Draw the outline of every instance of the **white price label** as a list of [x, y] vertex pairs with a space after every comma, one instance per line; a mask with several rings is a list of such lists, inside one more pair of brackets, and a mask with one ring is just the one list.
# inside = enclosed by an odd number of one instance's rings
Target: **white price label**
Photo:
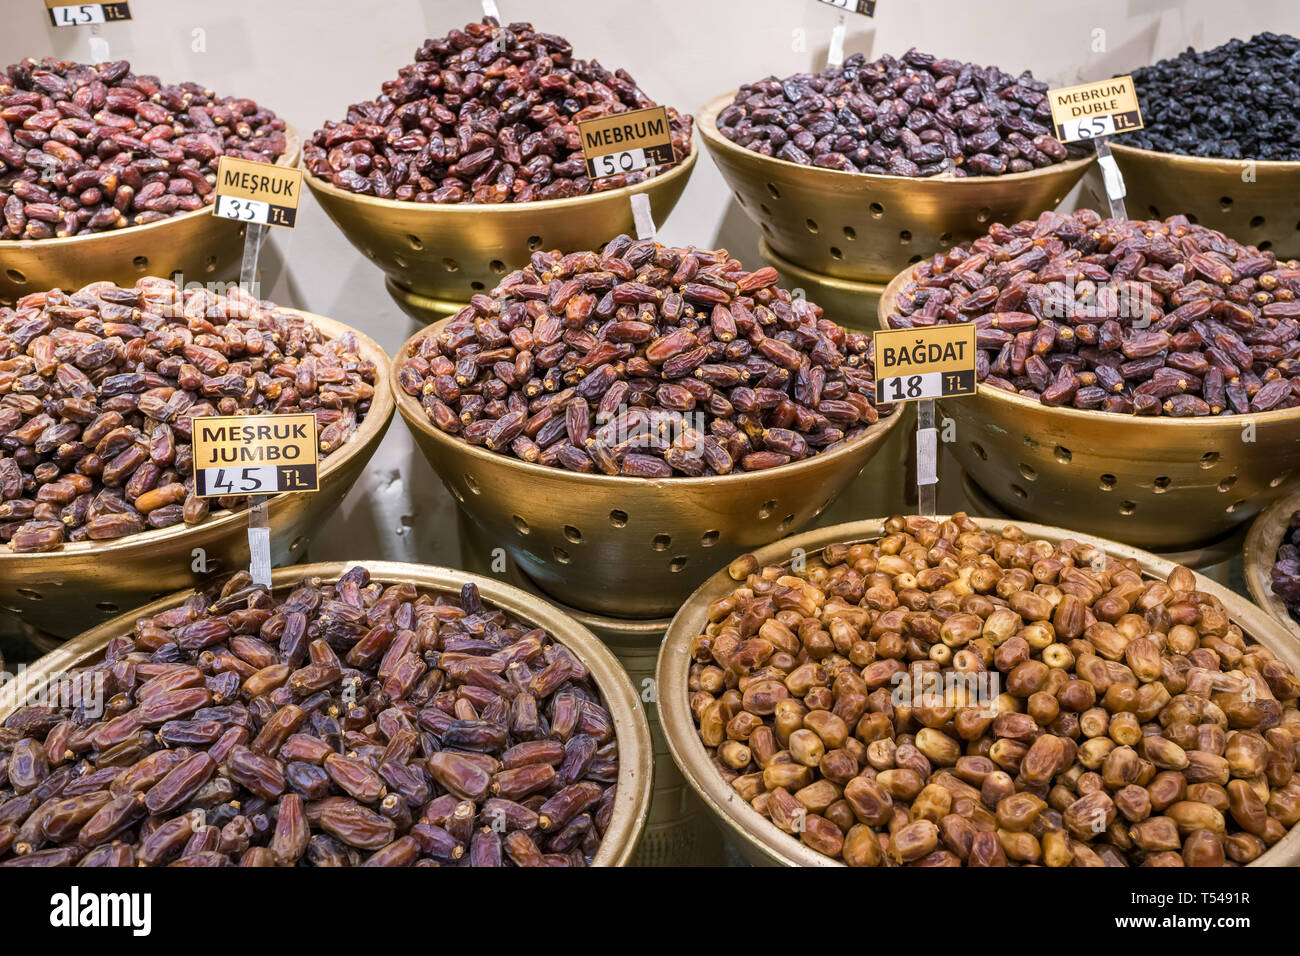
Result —
[[47, 0], [46, 5], [53, 27], [70, 27], [103, 24], [131, 20], [132, 16], [127, 2], [112, 2], [81, 4], [66, 4], [52, 3]]
[[219, 217], [240, 221], [265, 225], [269, 223], [271, 205], [267, 202], [245, 199], [220, 194], [217, 201], [214, 214]]
[[1064, 134], [1059, 138], [1065, 142], [1094, 139], [1100, 137], [1114, 135], [1117, 131], [1114, 115], [1109, 114], [1100, 116], [1073, 118], [1066, 121], [1059, 125]]
[[609, 153], [593, 158], [590, 163], [597, 173], [591, 178], [598, 178], [645, 169], [650, 165], [645, 149], [640, 148], [614, 153]]
[[270, 494], [279, 491], [278, 468], [274, 464], [248, 467], [210, 468], [199, 469], [196, 473], [197, 492], [201, 495], [231, 495]]
[[72, 26], [102, 24], [106, 22], [103, 6], [99, 4], [82, 4], [55, 7], [50, 9], [50, 13], [55, 26]]
[[944, 396], [944, 372], [933, 372], [913, 375], [887, 378], [880, 382], [877, 392], [879, 402], [890, 403], [926, 399], [940, 398]]

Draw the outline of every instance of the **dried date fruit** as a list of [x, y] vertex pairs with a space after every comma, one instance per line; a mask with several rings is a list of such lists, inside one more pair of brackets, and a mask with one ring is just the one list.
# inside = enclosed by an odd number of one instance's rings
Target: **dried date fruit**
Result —
[[[343, 122], [327, 121], [304, 147], [304, 166], [312, 173], [349, 192], [418, 203], [495, 203], [561, 199], [640, 182], [657, 170], [641, 170], [591, 181], [577, 134], [577, 122], [656, 105], [624, 70], [608, 71], [598, 61], [574, 59], [571, 44], [560, 36], [539, 32], [525, 22], [502, 27], [490, 18], [439, 38], [427, 39], [415, 55], [415, 63], [402, 68], [376, 99], [351, 105]], [[674, 164], [684, 159], [691, 150], [692, 121], [669, 107]]]
[[155, 76], [133, 74], [127, 61], [84, 64], [48, 58], [25, 59], [0, 72], [0, 240], [34, 240], [82, 235], [155, 222], [213, 204], [216, 168], [220, 155], [272, 163], [286, 151], [285, 122], [247, 98], [221, 97], [197, 83], [164, 84]]
[[1196, 417], [1271, 412], [1300, 406], [1300, 262], [1286, 261], [1180, 216], [1148, 221], [1106, 219], [1087, 209], [1068, 214], [1049, 212], [1011, 226], [995, 224], [985, 236], [920, 261], [900, 290], [886, 323], [893, 329], [971, 322], [977, 326], [977, 375], [984, 384], [1057, 406], [1143, 416]]
[[[959, 512], [948, 519], [891, 516], [876, 541], [832, 544], [797, 572], [787, 566], [737, 567], [737, 590], [714, 603], [706, 630], [693, 640], [687, 690], [698, 733], [717, 770], [738, 794], [780, 829], [847, 865], [1157, 865], [1170, 852], [1191, 866], [1251, 861], [1300, 821], [1300, 779], [1295, 776], [1300, 728], [1300, 681], [1286, 662], [1250, 639], [1188, 569], [1176, 566], [1165, 581], [1145, 577], [1139, 564], [1067, 538], [1057, 543], [1034, 539], [1013, 525], [989, 531]], [[568, 787], [539, 808], [539, 831], [551, 806], [563, 803]]]
[[[307, 412], [316, 414], [321, 457], [334, 452], [354, 434], [373, 400], [377, 368], [361, 355], [355, 332], [331, 340], [304, 315], [256, 299], [236, 285], [224, 295], [193, 287], [182, 290], [169, 280], [144, 278], [128, 289], [103, 281], [69, 294], [56, 290], [25, 295], [14, 308], [0, 307], [0, 546], [24, 552], [57, 550], [66, 541], [111, 539], [181, 523], [197, 524], [209, 517], [210, 502], [195, 496], [190, 437], [194, 416]], [[242, 498], [218, 499], [218, 507], [237, 507]]]
[[[492, 293], [478, 295], [437, 332], [420, 338], [398, 368], [397, 386], [418, 399], [436, 428], [501, 454], [580, 472], [647, 478], [717, 475], [775, 467], [843, 446], [879, 421], [868, 335], [848, 331], [823, 318], [820, 308], [777, 287], [777, 272], [769, 266], [750, 272], [724, 250], [671, 247], [623, 235], [611, 240], [601, 252], [535, 252], [528, 267], [506, 276]], [[574, 315], [574, 303], [586, 295], [590, 300]]]
[[937, 57], [912, 49], [899, 58], [887, 55], [870, 62], [860, 53], [818, 74], [799, 73], [783, 79], [771, 77], [741, 87], [735, 99], [717, 117], [717, 129], [726, 138], [747, 149], [790, 162], [850, 172], [916, 177], [943, 175], [963, 177], [1025, 172], [1084, 155], [1091, 150], [1059, 142], [1052, 132], [1046, 84], [1025, 71], [1017, 78], [998, 69]]
[[[256, 865], [265, 866], [551, 865], [557, 853], [567, 866], [592, 863], [608, 826], [619, 765], [612, 719], [582, 662], [543, 631], [485, 603], [472, 583], [458, 595], [423, 592], [412, 584], [373, 582], [365, 568], [353, 567], [332, 585], [312, 576], [274, 597], [242, 571], [218, 587], [147, 619], [108, 645], [102, 661], [65, 677], [71, 685], [112, 696], [103, 706], [26, 707], [9, 716], [0, 732], [0, 866]], [[206, 684], [220, 668], [246, 668], [253, 676], [280, 665], [286, 674], [314, 667], [328, 677], [294, 692], [290, 680], [235, 683], [233, 694], [214, 705]], [[391, 658], [367, 652], [355, 668], [337, 663], [378, 630], [389, 634]], [[419, 660], [427, 666], [415, 682], [392, 682], [405, 660]], [[525, 699], [532, 722], [518, 720]], [[301, 647], [305, 634], [321, 635]]]

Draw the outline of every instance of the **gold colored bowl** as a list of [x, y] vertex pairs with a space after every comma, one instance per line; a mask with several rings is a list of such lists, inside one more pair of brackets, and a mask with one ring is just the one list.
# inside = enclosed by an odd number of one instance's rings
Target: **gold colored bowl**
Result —
[[544, 592], [567, 605], [615, 617], [646, 618], [669, 616], [713, 568], [738, 554], [808, 525], [854, 480], [902, 415], [891, 415], [842, 448], [779, 467], [718, 477], [649, 479], [587, 474], [532, 463], [474, 446], [433, 426], [420, 403], [397, 384], [397, 371], [425, 334], [437, 334], [445, 323], [439, 323], [409, 339], [397, 353], [390, 376], [398, 409], [427, 459], [466, 514], [482, 527], [488, 540], [505, 549]]
[[[687, 780], [717, 817], [744, 857], [752, 864], [764, 866], [843, 866], [839, 861], [824, 856], [778, 828], [741, 798], [714, 767], [694, 725], [687, 687], [692, 641], [707, 628], [709, 604], [733, 591], [736, 585], [724, 569], [711, 577], [688, 600], [674, 618], [662, 645], [656, 670], [659, 716], [673, 757]], [[1269, 616], [1234, 592], [1198, 574], [1197, 588], [1219, 599], [1249, 639], [1261, 643], [1300, 674], [1300, 648]], [[858, 543], [881, 538], [885, 519], [877, 518], [817, 530], [777, 542], [755, 552], [760, 565], [789, 564], [793, 548], [802, 548], [808, 561], [814, 561], [828, 544], [837, 542]], [[1097, 546], [1118, 559], [1136, 558], [1146, 575], [1165, 580], [1176, 564], [1130, 546], [1051, 526], [1013, 522], [1031, 537], [1056, 543], [1066, 538]], [[1300, 827], [1295, 828], [1251, 865], [1290, 866], [1300, 863]], [[1004, 519], [974, 518], [983, 530], [998, 531], [1010, 523]]]
[[765, 262], [777, 269], [782, 278], [782, 284], [823, 308], [824, 317], [851, 330], [871, 333], [875, 328], [879, 300], [885, 289], [885, 284], [841, 279], [807, 270], [783, 258], [773, 251], [766, 237], [759, 240], [759, 253]]
[[1111, 149], [1126, 183], [1126, 209], [1133, 218], [1164, 218], [1181, 212], [1193, 221], [1263, 249], [1270, 249], [1282, 260], [1300, 257], [1300, 161], [1233, 160], [1176, 155], [1112, 143]]
[[322, 207], [351, 243], [388, 275], [391, 290], [405, 311], [407, 306], [397, 292], [413, 293], [421, 298], [463, 303], [476, 293], [490, 290], [508, 273], [526, 265], [533, 251], [559, 249], [566, 252], [594, 249], [619, 233], [635, 233], [630, 196], [641, 193], [648, 194], [656, 224], [662, 225], [680, 197], [698, 157], [698, 145], [693, 138], [690, 155], [668, 171], [634, 185], [571, 198], [520, 203], [480, 204], [431, 204], [383, 199], [348, 192], [304, 170], [304, 179]]
[[[214, 576], [248, 566], [247, 511], [218, 511], [200, 525], [181, 524], [109, 540], [65, 543], [59, 551], [19, 554], [0, 544], [0, 605], [35, 627], [60, 637], [71, 637], [109, 617], [178, 589], [195, 587]], [[375, 393], [368, 414], [342, 448], [321, 461], [318, 492], [272, 496], [268, 502], [272, 566], [300, 559], [313, 534], [334, 512], [377, 448], [393, 415], [392, 395], [388, 386], [389, 358], [373, 339], [335, 320], [302, 312], [331, 339], [354, 331], [362, 355], [376, 365]]]
[[1271, 585], [1271, 573], [1279, 546], [1287, 532], [1292, 514], [1300, 509], [1300, 491], [1278, 499], [1257, 517], [1250, 527], [1244, 547], [1243, 568], [1245, 582], [1253, 600], [1296, 640], [1300, 643], [1300, 625], [1290, 615], [1285, 604], [1273, 591]]
[[[614, 656], [585, 628], [543, 600], [497, 580], [439, 567], [382, 561], [351, 561], [310, 564], [278, 569], [272, 572], [272, 589], [283, 596], [305, 578], [312, 576], [335, 582], [347, 570], [358, 565], [368, 569], [374, 580], [387, 584], [410, 582], [425, 590], [457, 597], [463, 584], [475, 583], [484, 601], [550, 633], [555, 640], [569, 648], [587, 666], [611, 713], [619, 750], [619, 771], [613, 815], [592, 865], [599, 866], [626, 866], [637, 844], [648, 808], [652, 783], [652, 752], [648, 726], [640, 698]], [[185, 589], [103, 623], [39, 659], [25, 672], [23, 681], [11, 681], [0, 688], [0, 722], [21, 706], [19, 684], [28, 696], [51, 678], [98, 661], [109, 640], [132, 631], [137, 618], [153, 615], [182, 604], [192, 592]]]
[[[145, 275], [171, 277], [178, 272], [183, 273], [183, 283], [225, 281], [237, 275], [243, 249], [245, 225], [215, 216], [210, 205], [197, 210], [141, 226], [132, 226], [89, 235], [41, 240], [0, 240], [0, 304], [10, 304], [29, 293], [57, 288], [71, 292], [93, 282], [108, 280], [129, 287]], [[286, 149], [275, 165], [293, 167], [299, 165], [300, 141], [295, 131], [286, 125]]]
[[389, 294], [401, 311], [422, 327], [432, 324], [453, 316], [465, 307], [468, 302], [440, 299], [422, 295], [404, 287], [390, 277], [385, 277], [385, 286]]
[[[1246, 537], [1245, 528], [1241, 527], [1227, 536], [1190, 550], [1180, 551], [1154, 552], [1159, 557], [1177, 564], [1184, 565], [1227, 587], [1231, 587], [1232, 561], [1241, 553]], [[962, 473], [960, 481], [962, 492], [968, 506], [964, 509], [970, 514], [991, 518], [999, 518], [1008, 522], [1017, 520], [1005, 511], [974, 483], [969, 474]]]
[[[1066, 516], [1083, 531], [1163, 552], [1196, 549], [1227, 535], [1300, 483], [1300, 409], [1194, 418], [1144, 417], [1046, 406], [1035, 400], [982, 384], [974, 396], [940, 402], [941, 413], [955, 421], [955, 440], [948, 447], [977, 485], [1006, 512], [1020, 518], [1048, 523]], [[912, 274], [910, 268], [893, 279], [880, 302], [879, 323], [884, 329], [898, 295]]]
[[757, 224], [773, 252], [792, 263], [822, 275], [868, 282], [886, 282], [903, 268], [944, 248], [983, 235], [993, 222], [1017, 222], [1058, 206], [1095, 158], [1090, 156], [1023, 173], [983, 177], [906, 177], [857, 173], [806, 166], [762, 155], [721, 136], [715, 119], [735, 98], [735, 90], [711, 101], [696, 113], [696, 127], [743, 210]]

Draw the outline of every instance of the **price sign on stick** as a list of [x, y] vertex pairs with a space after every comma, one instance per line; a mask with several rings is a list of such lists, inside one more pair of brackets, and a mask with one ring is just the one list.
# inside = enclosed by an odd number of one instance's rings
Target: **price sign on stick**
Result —
[[126, 1], [83, 4], [68, 4], [62, 0], [45, 0], [45, 4], [53, 26], [62, 27], [83, 26], [119, 22], [133, 19], [129, 6]]
[[1132, 76], [1121, 76], [1113, 79], [1048, 91], [1055, 137], [1063, 142], [1083, 141], [1144, 128]]
[[216, 188], [216, 200], [213, 210], [215, 216], [257, 225], [294, 228], [301, 190], [302, 173], [299, 169], [221, 156], [218, 164]]
[[876, 397], [879, 403], [892, 403], [975, 394], [976, 329], [973, 322], [908, 329], [878, 331], [874, 333]]
[[[267, 496], [282, 491], [317, 491], [317, 447], [315, 415], [300, 415], [194, 419], [195, 493], [201, 496], [249, 495], [250, 572], [255, 582], [269, 587], [271, 562]], [[239, 286], [250, 291], [256, 288], [260, 252], [270, 226], [295, 227], [302, 182], [301, 170], [223, 156], [219, 160], [213, 215], [247, 223]], [[199, 441], [207, 436], [208, 445], [204, 448]]]
[[[201, 497], [248, 495], [250, 572], [256, 584], [270, 586], [271, 562], [268, 496], [279, 492], [318, 491], [318, 441], [316, 416], [308, 412], [282, 415], [199, 417], [191, 419], [195, 494]], [[263, 230], [267, 227], [252, 227], [250, 231]]]
[[937, 437], [934, 400], [974, 394], [976, 390], [976, 326], [972, 323], [877, 331], [873, 336], [877, 404], [918, 401], [917, 462], [918, 512], [925, 516], [934, 516], [937, 482]]
[[318, 449], [316, 416], [312, 412], [277, 415], [195, 417], [192, 421], [192, 435], [195, 494], [200, 497], [247, 495], [267, 495], [285, 492], [318, 490]]
[[1126, 187], [1106, 137], [1139, 129], [1144, 127], [1132, 76], [1122, 77], [1048, 91], [1054, 133], [1061, 142], [1094, 141], [1113, 218], [1127, 218], [1124, 202]]
[[593, 180], [674, 162], [668, 109], [658, 106], [610, 115], [580, 122], [578, 130], [589, 177]]

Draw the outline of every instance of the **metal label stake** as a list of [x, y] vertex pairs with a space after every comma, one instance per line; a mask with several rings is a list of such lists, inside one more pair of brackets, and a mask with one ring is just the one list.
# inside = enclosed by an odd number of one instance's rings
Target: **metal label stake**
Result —
[[[271, 584], [270, 528], [267, 502], [269, 496], [263, 494], [249, 496], [248, 517], [249, 522], [248, 535], [250, 550], [250, 573], [255, 583], [269, 588]], [[250, 223], [246, 229], [239, 285], [252, 296], [256, 284], [261, 250], [270, 226]]]
[[651, 207], [648, 195], [644, 193], [632, 194], [630, 200], [633, 212], [637, 239], [657, 239], [657, 230], [653, 219]]
[[917, 454], [916, 461], [917, 471], [918, 513], [925, 517], [933, 517], [936, 513], [936, 491], [938, 482], [937, 463], [937, 452], [938, 434], [935, 424], [935, 403], [933, 399], [924, 399], [919, 402], [917, 408]]
[[832, 31], [828, 50], [827, 61], [828, 69], [842, 66], [844, 59], [844, 45], [846, 33], [846, 17], [842, 12], [838, 17], [837, 23]]
[[1053, 127], [1057, 139], [1063, 143], [1093, 141], [1102, 173], [1112, 219], [1128, 219], [1125, 204], [1126, 186], [1110, 147], [1108, 137], [1141, 129], [1144, 125], [1134, 82], [1130, 75], [1047, 91]]
[[916, 478], [919, 514], [926, 517], [935, 516], [938, 478], [938, 432], [936, 428], [935, 398], [948, 399], [975, 394], [976, 388], [976, 329], [970, 322], [955, 325], [879, 330], [872, 335], [877, 404], [917, 402], [917, 423]]
[[1126, 195], [1126, 186], [1121, 172], [1113, 155], [1107, 137], [1101, 137], [1095, 142], [1099, 166], [1102, 172], [1112, 218], [1128, 220], [1124, 199]]

